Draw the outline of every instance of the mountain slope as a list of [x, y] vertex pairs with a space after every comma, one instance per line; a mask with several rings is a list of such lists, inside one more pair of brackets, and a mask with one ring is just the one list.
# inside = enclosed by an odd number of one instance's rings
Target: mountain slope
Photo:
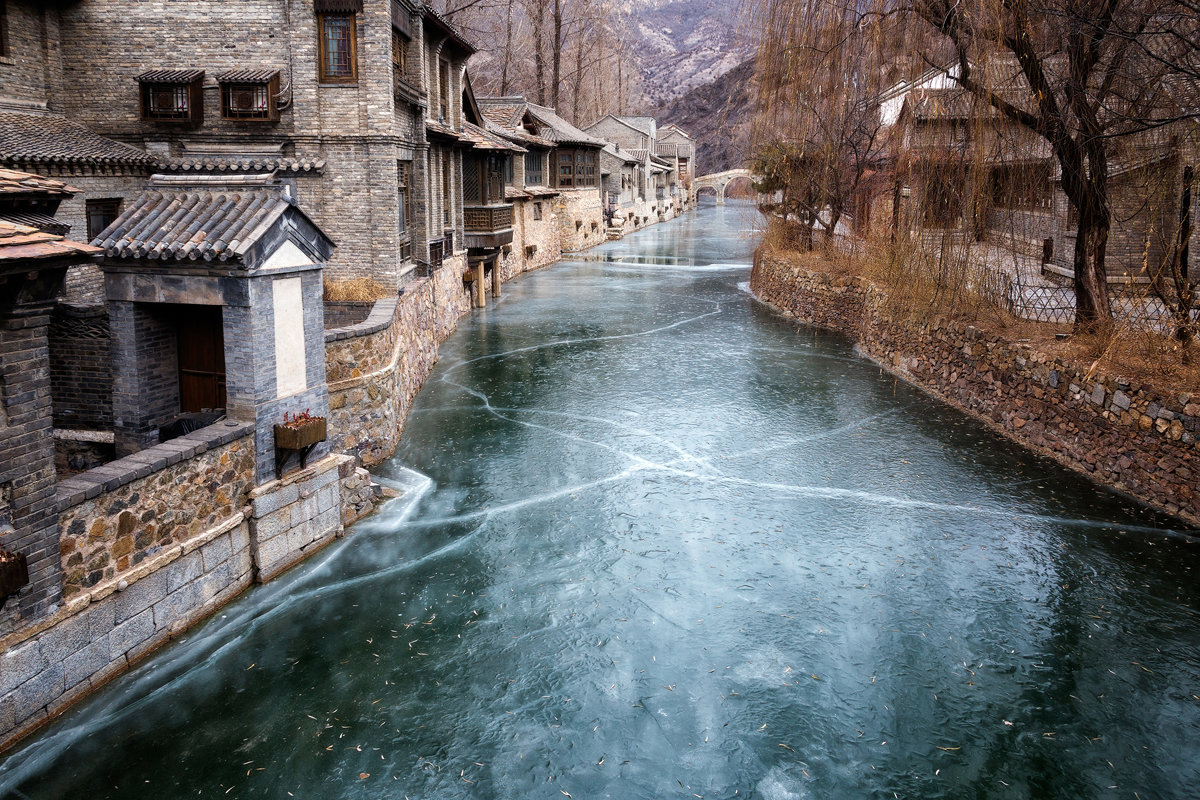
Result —
[[662, 107], [658, 114], [659, 122], [674, 122], [698, 140], [698, 149], [696, 174], [701, 175], [744, 166], [750, 156], [751, 125], [756, 109], [754, 82], [755, 62], [751, 58], [719, 77], [714, 81], [694, 88], [682, 96]]
[[628, 28], [635, 40], [634, 52], [638, 53], [638, 67], [645, 93], [654, 107], [661, 107], [699, 86], [712, 82], [741, 64], [753, 54], [754, 46], [743, 33], [743, 15], [737, 0], [626, 0], [624, 5]]

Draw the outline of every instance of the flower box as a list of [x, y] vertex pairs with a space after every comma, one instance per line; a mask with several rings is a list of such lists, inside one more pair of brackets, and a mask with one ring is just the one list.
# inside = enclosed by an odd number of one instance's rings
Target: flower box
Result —
[[274, 425], [275, 447], [290, 450], [300, 450], [325, 440], [327, 436], [327, 420], [323, 417], [313, 417], [305, 419], [297, 420]]
[[14, 594], [29, 583], [29, 576], [26, 555], [19, 553], [12, 553], [5, 551], [0, 551], [0, 598]]

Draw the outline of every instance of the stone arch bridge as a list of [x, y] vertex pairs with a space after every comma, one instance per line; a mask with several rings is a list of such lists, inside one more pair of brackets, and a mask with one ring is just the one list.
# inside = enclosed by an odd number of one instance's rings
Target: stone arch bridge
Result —
[[733, 181], [742, 178], [753, 180], [753, 173], [747, 169], [733, 169], [725, 171], [697, 177], [693, 180], [691, 189], [693, 201], [697, 200], [702, 189], [713, 189], [716, 193], [716, 200], [718, 205], [724, 205], [726, 198], [726, 190]]

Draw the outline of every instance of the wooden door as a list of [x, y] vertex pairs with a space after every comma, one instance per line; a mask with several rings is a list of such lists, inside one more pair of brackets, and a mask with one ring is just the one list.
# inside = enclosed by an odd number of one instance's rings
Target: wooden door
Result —
[[221, 307], [206, 306], [178, 306], [177, 310], [178, 328], [178, 356], [180, 380], [180, 412], [185, 413], [199, 411], [209, 408], [226, 408], [226, 380]]

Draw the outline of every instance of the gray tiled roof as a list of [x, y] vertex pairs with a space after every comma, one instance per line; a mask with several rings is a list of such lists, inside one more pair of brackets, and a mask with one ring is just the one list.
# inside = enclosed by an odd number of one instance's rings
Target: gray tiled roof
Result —
[[603, 140], [586, 133], [557, 115], [554, 110], [546, 107], [528, 103], [527, 108], [530, 113], [541, 126], [540, 135], [544, 138], [560, 144], [579, 144], [602, 147], [607, 143]]
[[93, 241], [109, 258], [188, 261], [239, 261], [270, 225], [296, 204], [274, 181], [273, 174], [232, 179], [226, 176], [155, 176], [150, 189], [128, 205], [127, 209]]
[[142, 166], [152, 166], [157, 160], [143, 151], [99, 135], [63, 117], [55, 115], [12, 112], [0, 112], [0, 162], [23, 164], [74, 164]]
[[190, 83], [204, 76], [204, 69], [158, 69], [144, 72], [137, 76], [138, 81], [144, 83]]

